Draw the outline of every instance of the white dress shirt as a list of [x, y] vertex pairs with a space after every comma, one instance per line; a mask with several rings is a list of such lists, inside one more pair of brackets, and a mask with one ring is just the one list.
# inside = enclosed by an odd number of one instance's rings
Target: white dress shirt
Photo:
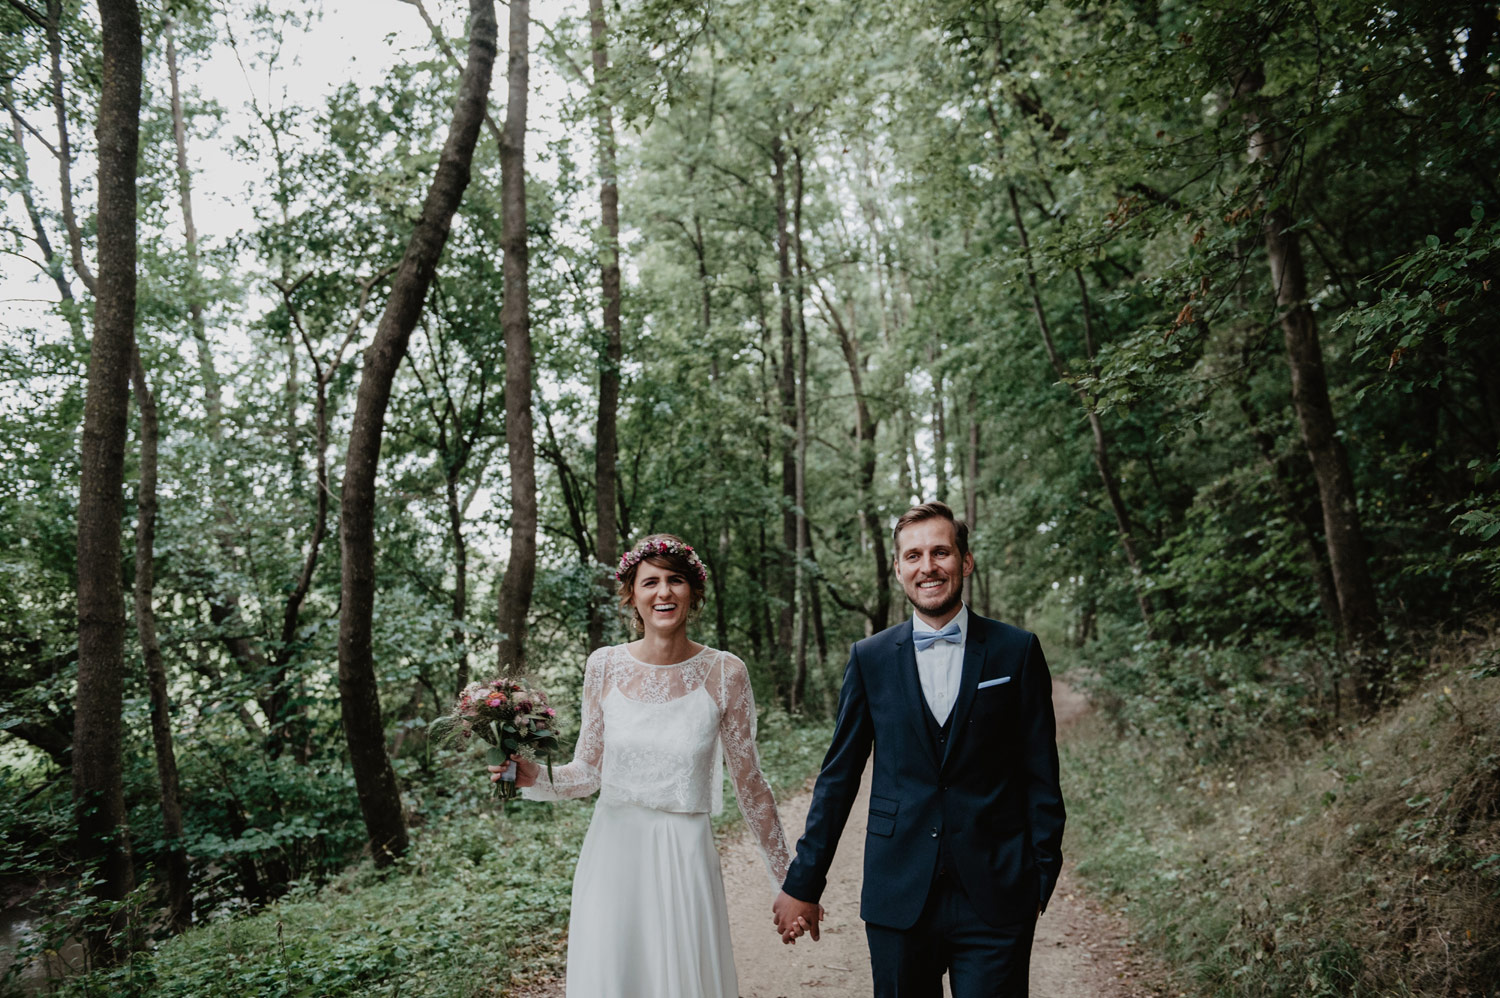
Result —
[[[962, 606], [951, 622], [958, 623], [961, 642], [936, 641], [925, 650], [914, 649], [920, 683], [924, 698], [934, 717], [940, 725], [946, 722], [956, 700], [960, 686], [965, 643], [967, 638], [969, 612], [966, 606]], [[931, 631], [941, 629], [932, 627], [913, 612], [913, 631]]]

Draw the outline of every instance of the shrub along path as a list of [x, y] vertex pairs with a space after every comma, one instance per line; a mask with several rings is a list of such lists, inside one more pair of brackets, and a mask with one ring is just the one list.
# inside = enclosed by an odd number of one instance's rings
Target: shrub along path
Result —
[[[771, 925], [770, 905], [774, 895], [756, 845], [746, 834], [737, 835], [723, 847], [722, 859], [741, 998], [863, 998], [872, 992], [865, 933], [858, 915], [869, 770], [842, 839], [823, 900], [827, 914], [819, 943], [805, 937], [793, 946], [783, 946]], [[1034, 998], [1138, 998], [1162, 993], [1149, 982], [1155, 975], [1129, 944], [1124, 921], [1085, 896], [1067, 866], [1048, 910], [1039, 923], [1032, 959], [1031, 992]], [[1075, 721], [1090, 710], [1084, 696], [1060, 680], [1053, 687], [1061, 738], [1066, 738]], [[809, 789], [781, 802], [782, 817], [790, 837], [800, 837], [810, 800]], [[516, 998], [562, 998], [564, 984], [558, 979], [512, 988], [506, 993]]]

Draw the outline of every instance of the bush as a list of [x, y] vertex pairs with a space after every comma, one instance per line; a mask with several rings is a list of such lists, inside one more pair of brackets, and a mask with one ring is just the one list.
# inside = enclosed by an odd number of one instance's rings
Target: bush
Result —
[[[309, 879], [293, 886], [286, 896], [253, 913], [217, 919], [164, 942], [121, 967], [64, 981], [59, 994], [81, 998], [151, 995], [155, 998], [385, 998], [395, 995], [497, 998], [513, 976], [559, 964], [570, 900], [572, 873], [593, 810], [590, 801], [547, 804], [514, 800], [501, 813], [491, 799], [473, 757], [451, 756], [452, 766], [434, 766], [412, 799], [421, 802], [409, 853], [391, 869], [379, 872], [367, 861], [320, 885]], [[771, 711], [762, 721], [758, 738], [764, 771], [780, 799], [796, 793], [816, 770], [828, 743], [831, 726]], [[732, 788], [726, 788], [725, 813], [714, 824], [722, 835], [740, 826]]]
[[[1304, 723], [1305, 710], [1277, 680], [1297, 670], [1279, 662], [1264, 665], [1270, 687], [1257, 699], [1243, 696], [1249, 678], [1205, 671], [1205, 652], [1186, 654], [1175, 671], [1163, 664], [1100, 685], [1107, 690], [1138, 681], [1136, 694], [1116, 702], [1118, 728], [1097, 716], [1063, 749], [1073, 850], [1085, 879], [1120, 902], [1143, 937], [1208, 996], [1366, 996], [1447, 995], [1494, 996], [1500, 977], [1500, 683], [1487, 669], [1500, 638], [1470, 635], [1437, 643], [1422, 682], [1402, 701], [1373, 721], [1321, 727]], [[1154, 699], [1162, 671], [1177, 675], [1190, 703], [1180, 711]], [[1225, 705], [1215, 714], [1194, 693], [1211, 685]]]

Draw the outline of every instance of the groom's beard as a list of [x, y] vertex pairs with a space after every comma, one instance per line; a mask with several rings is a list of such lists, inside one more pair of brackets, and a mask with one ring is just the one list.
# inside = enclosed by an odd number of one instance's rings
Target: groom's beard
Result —
[[920, 602], [909, 592], [905, 592], [908, 602], [917, 610], [929, 617], [940, 618], [957, 609], [962, 604], [962, 589], [960, 588], [951, 592], [948, 598], [942, 601], [939, 605], [932, 607], [927, 606]]

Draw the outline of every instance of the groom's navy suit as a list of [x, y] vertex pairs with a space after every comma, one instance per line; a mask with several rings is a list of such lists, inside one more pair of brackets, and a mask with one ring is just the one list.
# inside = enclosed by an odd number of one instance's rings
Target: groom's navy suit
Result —
[[1023, 927], [1024, 951], [1029, 951], [1031, 925], [1055, 888], [1060, 868], [1064, 810], [1060, 788], [1050, 676], [1035, 634], [970, 613], [962, 661], [961, 684], [946, 723], [939, 725], [923, 699], [910, 619], [855, 644], [846, 667], [832, 742], [816, 784], [806, 826], [782, 889], [791, 897], [811, 902], [820, 900], [833, 854], [859, 790], [863, 771], [873, 747], [874, 764], [865, 849], [861, 916], [870, 926], [878, 993], [899, 993], [880, 988], [881, 959], [874, 929], [910, 930], [924, 917], [932, 918], [939, 895], [950, 891], [990, 928]]

